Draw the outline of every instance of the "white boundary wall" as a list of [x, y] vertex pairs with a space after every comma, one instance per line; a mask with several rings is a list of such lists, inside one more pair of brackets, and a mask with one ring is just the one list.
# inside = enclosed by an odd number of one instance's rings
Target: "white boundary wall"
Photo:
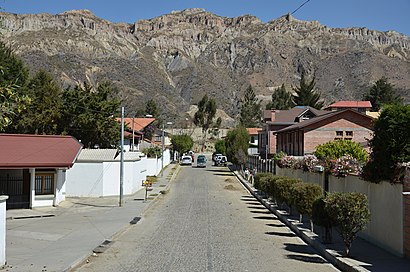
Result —
[[[112, 196], [119, 195], [120, 175], [120, 161], [108, 161], [106, 162], [76, 162], [72, 168], [67, 171], [65, 190], [67, 197], [93, 197]], [[146, 179], [147, 176], [157, 176], [161, 171], [161, 166], [162, 162], [161, 158], [157, 159], [143, 157], [139, 160], [135, 161], [124, 161], [124, 170], [123, 191], [125, 195], [133, 194], [142, 188], [142, 184]], [[164, 150], [164, 167], [170, 164], [170, 150]]]
[[[359, 236], [399, 256], [403, 256], [403, 207], [402, 184], [392, 184], [388, 182], [372, 183], [362, 180], [356, 176], [350, 176], [343, 178], [338, 178], [333, 176], [329, 176], [329, 192], [359, 192], [367, 195], [369, 202], [369, 207], [371, 214], [371, 218], [365, 230], [359, 233]], [[324, 188], [324, 173], [318, 173], [304, 172], [300, 170], [276, 167], [277, 175], [281, 175], [303, 179], [305, 182], [316, 183], [320, 185]]]

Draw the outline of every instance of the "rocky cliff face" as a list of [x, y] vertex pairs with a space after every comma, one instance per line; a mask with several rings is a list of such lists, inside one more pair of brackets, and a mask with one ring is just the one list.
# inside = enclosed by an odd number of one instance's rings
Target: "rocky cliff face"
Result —
[[153, 97], [169, 117], [185, 120], [184, 112], [188, 111], [190, 106], [200, 100], [205, 93], [217, 99], [218, 106], [234, 118], [237, 113], [243, 90], [251, 83], [261, 99], [269, 100], [272, 91], [283, 83], [289, 88], [297, 84], [301, 71], [316, 75], [318, 89], [328, 102], [340, 99], [360, 99], [367, 87], [381, 77], [386, 76], [399, 89], [406, 100], [410, 101], [410, 37], [394, 32], [381, 32], [364, 28], [333, 29], [316, 22], [300, 21], [288, 15], [267, 23], [249, 15], [233, 18], [220, 17], [198, 8], [175, 12], [149, 20], [142, 20], [132, 24], [115, 24], [97, 17], [87, 10], [71, 11], [60, 14], [17, 15], [0, 12], [0, 38], [12, 47], [34, 71], [39, 68], [44, 68], [60, 78], [65, 86], [86, 81], [92, 84], [107, 78], [118, 85], [121, 96], [131, 112]]

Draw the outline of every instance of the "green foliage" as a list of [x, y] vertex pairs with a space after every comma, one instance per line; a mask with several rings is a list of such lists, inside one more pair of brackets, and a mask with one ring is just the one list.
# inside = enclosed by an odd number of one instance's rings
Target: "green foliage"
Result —
[[393, 85], [389, 83], [387, 78], [383, 77], [381, 79], [377, 80], [367, 93], [364, 96], [364, 100], [370, 101], [372, 105], [372, 111], [379, 111], [384, 105], [395, 104], [402, 104], [402, 98], [398, 95], [396, 90], [395, 90]]
[[7, 129], [9, 125], [13, 122], [13, 119], [16, 119], [16, 115], [26, 108], [27, 105], [29, 105], [30, 101], [29, 97], [25, 95], [20, 95], [17, 90], [15, 86], [11, 85], [0, 85], [0, 132], [1, 132]]
[[306, 215], [312, 216], [312, 209], [314, 201], [319, 198], [323, 196], [323, 190], [320, 186], [316, 184], [304, 183], [296, 183], [292, 185], [292, 202], [295, 206], [299, 213], [304, 214], [308, 214]]
[[315, 224], [322, 227], [329, 228], [332, 226], [332, 222], [331, 218], [329, 214], [326, 210], [325, 208], [326, 202], [325, 203], [325, 198], [322, 194], [322, 196], [318, 198], [313, 202], [312, 207], [312, 219]]
[[11, 49], [2, 42], [0, 42], [0, 66], [1, 70], [0, 75], [0, 83], [2, 86], [6, 86], [25, 87], [27, 83], [29, 76], [28, 69], [24, 65], [21, 59], [13, 53]]
[[261, 119], [261, 107], [260, 103], [256, 97], [255, 93], [252, 87], [253, 86], [249, 86], [246, 91], [244, 97], [241, 102], [240, 123], [242, 126], [250, 128], [251, 127], [257, 127], [260, 125]]
[[0, 42], [0, 132], [5, 131], [8, 127], [11, 124], [17, 119], [17, 115], [31, 103], [30, 98], [22, 91], [27, 82], [28, 74], [28, 70], [17, 56], [12, 53], [11, 49], [7, 47], [4, 43]]
[[160, 114], [160, 111], [156, 103], [153, 99], [149, 99], [151, 100], [147, 101], [145, 111], [145, 115], [151, 115], [156, 118], [158, 118]]
[[283, 177], [285, 178], [278, 179], [275, 181], [274, 190], [274, 195], [278, 203], [283, 202], [285, 202], [288, 206], [292, 205], [293, 198], [292, 197], [293, 190], [292, 186], [293, 184], [302, 182], [302, 180], [300, 179], [294, 179], [287, 177]]
[[330, 159], [336, 159], [340, 158], [345, 155], [350, 155], [354, 158], [361, 162], [367, 161], [368, 157], [366, 150], [360, 146], [360, 144], [356, 142], [348, 140], [337, 140], [326, 143], [317, 146], [314, 154], [318, 159], [323, 160], [327, 158]]
[[254, 180], [254, 187], [259, 190], [262, 191], [263, 191], [263, 188], [261, 183], [261, 179], [265, 177], [273, 175], [272, 173], [264, 172], [259, 172], [255, 175]]
[[227, 157], [229, 161], [235, 164], [243, 165], [246, 164], [247, 158], [247, 153], [249, 142], [250, 137], [245, 127], [240, 126], [229, 131], [227, 135], [225, 140]]
[[202, 131], [205, 132], [211, 127], [213, 123], [213, 119], [216, 113], [216, 101], [213, 99], [208, 99], [208, 95], [207, 97], [206, 93], [198, 104], [198, 111], [195, 113], [194, 118], [194, 125], [202, 127]]
[[383, 180], [395, 180], [394, 172], [398, 163], [409, 162], [410, 158], [410, 105], [392, 105], [385, 108], [381, 113], [379, 117], [375, 122], [374, 127], [374, 136], [370, 141], [370, 146], [372, 151], [370, 161], [363, 167], [363, 177], [367, 180], [375, 182]]
[[173, 135], [171, 139], [172, 147], [173, 145], [173, 150], [177, 151], [180, 154], [187, 152], [192, 149], [193, 145], [193, 140], [191, 136], [184, 134], [186, 135]]
[[225, 140], [218, 140], [215, 144], [215, 149], [216, 151], [214, 152], [222, 154], [226, 154], [226, 145]]
[[26, 109], [19, 114], [15, 123], [9, 130], [13, 129], [13, 132], [35, 134], [45, 134], [54, 135], [59, 133], [58, 126], [61, 116], [62, 99], [61, 98], [62, 91], [59, 85], [56, 83], [51, 75], [45, 71], [41, 70], [29, 81], [27, 88], [27, 94], [30, 98], [31, 102], [26, 108]]
[[343, 239], [345, 246], [345, 255], [349, 256], [351, 246], [356, 236], [357, 232], [363, 230], [370, 219], [370, 212], [368, 206], [368, 201], [367, 196], [361, 193], [356, 193], [352, 192], [346, 193], [339, 193], [332, 193], [328, 194], [325, 200], [325, 209], [332, 219], [332, 222]]
[[158, 158], [162, 157], [162, 150], [159, 146], [155, 145], [144, 149], [143, 150], [142, 152], [148, 156], [146, 157], [153, 158]]
[[102, 148], [108, 148], [116, 145], [120, 137], [120, 124], [114, 119], [120, 106], [120, 101], [112, 95], [118, 92], [110, 82], [104, 82], [97, 86], [97, 90], [93, 90], [91, 86], [85, 83], [83, 87], [79, 85], [72, 89], [67, 89], [63, 91], [62, 100], [62, 115], [60, 123], [60, 128], [61, 134], [66, 134], [74, 136], [82, 142], [85, 147], [93, 147], [97, 145]]
[[292, 98], [292, 94], [286, 90], [286, 88], [284, 84], [283, 83], [281, 87], [276, 89], [272, 95], [272, 97], [271, 102], [266, 105], [266, 110], [272, 109], [283, 110], [287, 110], [293, 107], [294, 105]]
[[301, 106], [309, 106], [317, 109], [321, 109], [323, 106], [323, 102], [319, 102], [320, 98], [320, 94], [314, 91], [315, 85], [316, 85], [315, 81], [315, 77], [313, 77], [309, 84], [306, 80], [305, 76], [305, 72], [302, 72], [302, 73], [299, 86], [293, 88], [293, 90], [297, 94], [293, 96], [293, 100], [296, 105]]

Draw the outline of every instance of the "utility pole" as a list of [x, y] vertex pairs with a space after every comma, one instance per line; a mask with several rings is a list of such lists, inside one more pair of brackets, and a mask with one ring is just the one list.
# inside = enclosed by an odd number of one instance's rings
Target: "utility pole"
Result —
[[162, 129], [162, 149], [161, 164], [161, 177], [163, 176], [164, 160], [164, 132], [165, 126], [163, 122]]
[[124, 107], [122, 107], [121, 110], [121, 143], [120, 162], [120, 187], [119, 206], [122, 207], [123, 205], [123, 184], [124, 166]]
[[132, 146], [131, 150], [132, 152], [134, 151], [135, 139], [134, 124], [134, 120], [135, 116], [133, 116], [132, 121]]

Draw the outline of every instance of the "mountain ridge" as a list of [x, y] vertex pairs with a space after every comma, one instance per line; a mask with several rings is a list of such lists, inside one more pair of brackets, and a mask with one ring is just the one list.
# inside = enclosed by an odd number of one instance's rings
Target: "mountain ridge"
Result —
[[370, 85], [383, 76], [388, 77], [397, 87], [406, 101], [410, 101], [410, 38], [395, 31], [382, 32], [365, 28], [331, 28], [314, 21], [309, 22], [296, 19], [289, 14], [265, 23], [254, 16], [246, 15], [233, 18], [219, 16], [201, 9], [188, 9], [133, 23], [115, 23], [99, 18], [87, 10], [68, 11], [57, 15], [45, 14], [31, 14], [19, 15], [2, 12], [0, 18], [2, 25], [0, 32], [3, 40], [35, 70], [39, 68], [46, 69], [62, 81], [63, 85], [67, 86], [87, 81], [92, 84], [104, 79], [112, 80], [121, 89], [119, 96], [132, 111], [142, 107], [147, 100], [154, 99], [163, 110], [166, 116], [175, 120], [188, 118], [184, 113], [206, 93], [216, 99], [220, 107], [234, 119], [239, 111], [239, 105], [244, 89], [251, 83], [260, 99], [268, 100], [273, 90], [284, 83], [289, 88], [297, 84], [302, 70], [310, 76], [316, 75], [317, 86], [324, 99], [329, 102], [340, 99], [359, 99]]

